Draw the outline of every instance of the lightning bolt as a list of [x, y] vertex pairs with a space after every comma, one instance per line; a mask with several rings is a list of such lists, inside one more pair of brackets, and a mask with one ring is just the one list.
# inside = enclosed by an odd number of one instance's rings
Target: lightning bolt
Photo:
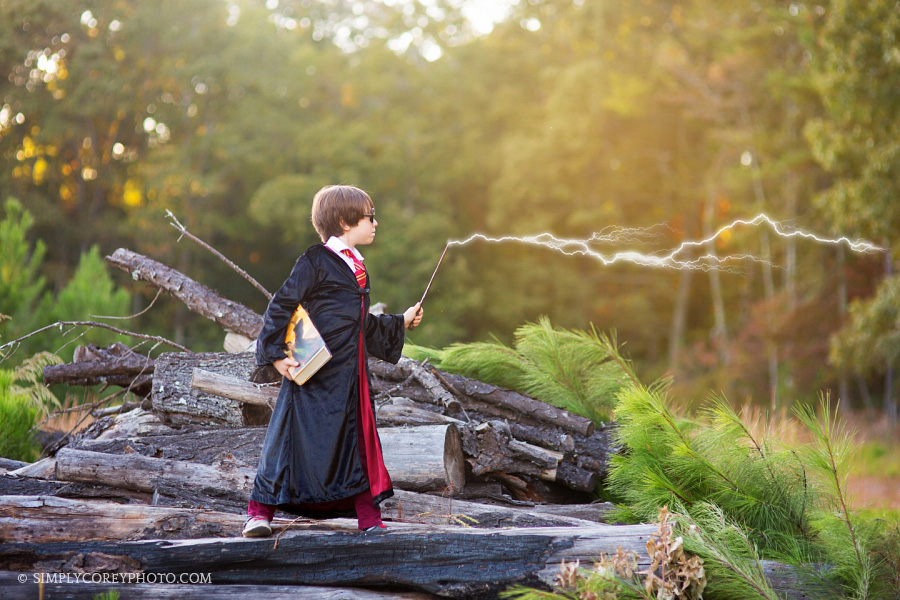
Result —
[[729, 231], [739, 227], [768, 225], [777, 235], [784, 238], [801, 237], [823, 244], [837, 245], [846, 244], [852, 251], [866, 253], [884, 250], [880, 247], [864, 240], [853, 241], [845, 237], [830, 238], [783, 225], [762, 213], [751, 220], [739, 219], [721, 228], [705, 239], [684, 242], [667, 254], [654, 253], [648, 254], [632, 250], [605, 254], [592, 248], [590, 244], [605, 243], [617, 244], [641, 241], [656, 237], [651, 231], [659, 225], [644, 229], [608, 227], [586, 239], [561, 239], [548, 232], [524, 237], [512, 236], [492, 237], [482, 234], [474, 234], [463, 240], [449, 240], [448, 245], [465, 245], [477, 240], [492, 243], [515, 242], [545, 247], [567, 255], [581, 255], [591, 257], [606, 265], [624, 262], [657, 268], [709, 270], [723, 268], [728, 269], [728, 264], [746, 261], [768, 263], [766, 260], [751, 254], [740, 254], [721, 256], [709, 253], [693, 258], [681, 258], [688, 250], [705, 246]]

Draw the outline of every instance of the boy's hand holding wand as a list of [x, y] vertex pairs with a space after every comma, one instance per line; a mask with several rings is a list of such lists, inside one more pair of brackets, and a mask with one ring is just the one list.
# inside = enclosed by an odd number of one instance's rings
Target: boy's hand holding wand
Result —
[[448, 243], [444, 249], [442, 254], [420, 301], [404, 313], [404, 317], [407, 329], [412, 330], [420, 323], [423, 315], [423, 304], [439, 269], [443, 261], [450, 244]]

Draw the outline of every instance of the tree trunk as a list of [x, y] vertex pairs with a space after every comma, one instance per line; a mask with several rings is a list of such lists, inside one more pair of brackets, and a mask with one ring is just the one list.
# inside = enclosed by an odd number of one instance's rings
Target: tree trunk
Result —
[[[375, 535], [361, 535], [355, 531], [356, 521], [337, 519], [324, 524], [295, 524], [278, 539], [203, 539], [166, 543], [154, 540], [126, 542], [94, 541], [45, 543], [9, 542], [0, 547], [0, 570], [34, 571], [39, 566], [42, 572], [81, 572], [209, 573], [212, 584], [361, 585], [396, 585], [453, 598], [489, 597], [512, 584], [547, 584], [555, 581], [561, 561], [579, 561], [585, 567], [601, 556], [615, 554], [618, 548], [638, 552], [641, 569], [649, 565], [646, 549], [647, 540], [657, 531], [657, 525], [638, 525], [488, 529], [396, 523], [388, 531]], [[807, 598], [811, 587], [802, 581], [794, 570], [768, 562], [763, 568], [778, 592], [789, 598]]]
[[[184, 451], [167, 453], [177, 458], [155, 458], [141, 453], [155, 455], [164, 454], [165, 442], [148, 438], [83, 442], [80, 449], [64, 448], [57, 453], [56, 475], [59, 480], [99, 483], [114, 487], [158, 493], [175, 498], [189, 498], [204, 506], [204, 498], [228, 500], [240, 504], [246, 502], [254, 480], [265, 429], [230, 430], [159, 437], [179, 437]], [[464, 461], [459, 434], [454, 424], [417, 427], [387, 428], [379, 431], [386, 466], [396, 487], [401, 489], [455, 493], [462, 490], [465, 482]], [[186, 455], [194, 460], [201, 460], [210, 464], [178, 460]], [[213, 449], [198, 454], [193, 446]], [[109, 451], [125, 452], [109, 455]]]
[[245, 425], [243, 403], [190, 388], [194, 367], [246, 381], [255, 366], [255, 361], [250, 353], [231, 354], [224, 353], [163, 353], [157, 359], [153, 382], [152, 398], [154, 410], [176, 425], [197, 423], [238, 427]]
[[131, 275], [133, 279], [145, 281], [168, 292], [183, 302], [188, 309], [216, 322], [228, 331], [242, 334], [252, 339], [256, 338], [263, 325], [263, 316], [240, 304], [229, 300], [209, 288], [184, 275], [180, 272], [154, 260], [121, 247], [111, 255], [106, 257], [107, 262]]

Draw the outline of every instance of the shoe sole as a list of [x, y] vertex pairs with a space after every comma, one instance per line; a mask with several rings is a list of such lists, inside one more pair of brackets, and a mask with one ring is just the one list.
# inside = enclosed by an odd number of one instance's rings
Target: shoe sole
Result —
[[242, 532], [242, 537], [266, 537], [271, 536], [272, 532], [270, 528], [262, 526], [258, 526]]

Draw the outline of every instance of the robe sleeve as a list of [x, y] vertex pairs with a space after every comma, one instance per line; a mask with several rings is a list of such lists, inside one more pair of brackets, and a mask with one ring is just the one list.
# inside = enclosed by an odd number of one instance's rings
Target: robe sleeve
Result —
[[367, 352], [377, 358], [395, 364], [400, 360], [405, 338], [405, 332], [403, 315], [397, 314], [389, 314], [385, 315], [367, 315], [365, 322], [365, 339]]
[[315, 283], [315, 270], [306, 255], [302, 255], [296, 262], [290, 275], [270, 301], [264, 317], [264, 324], [257, 338], [256, 353], [256, 361], [259, 366], [270, 364], [277, 360], [285, 358], [285, 339], [286, 329], [293, 313], [305, 297], [307, 292]]

